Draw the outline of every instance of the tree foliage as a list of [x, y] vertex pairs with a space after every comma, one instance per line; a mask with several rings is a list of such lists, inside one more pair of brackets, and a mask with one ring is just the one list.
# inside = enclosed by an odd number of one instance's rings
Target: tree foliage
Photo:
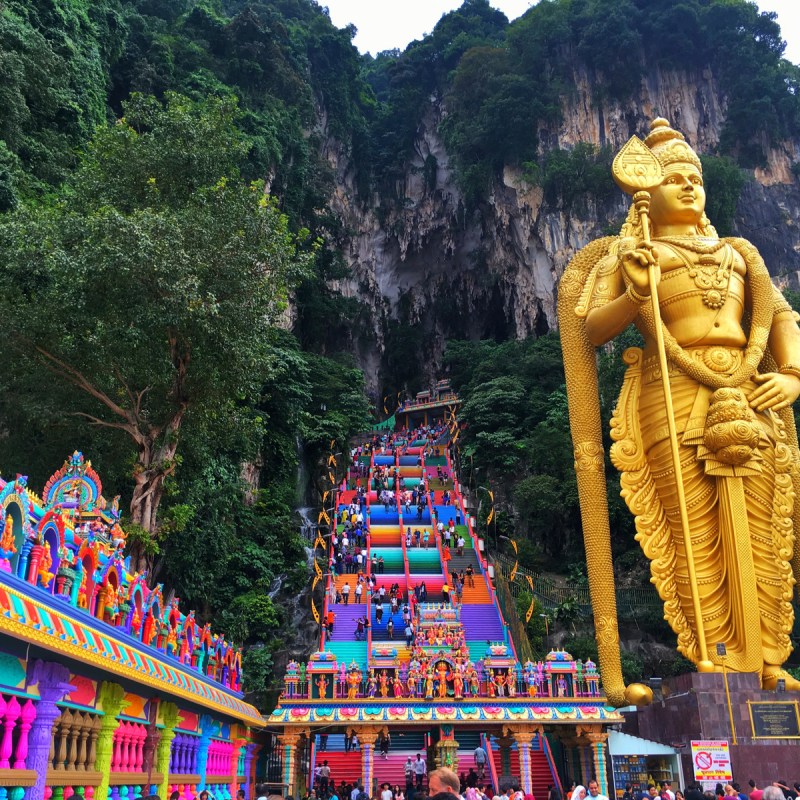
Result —
[[17, 369], [25, 382], [34, 374], [55, 386], [50, 414], [75, 414], [98, 426], [125, 432], [136, 453], [131, 519], [155, 536], [164, 479], [176, 466], [182, 424], [188, 412], [201, 416], [232, 400], [256, 398], [271, 367], [272, 326], [283, 309], [288, 288], [307, 270], [310, 256], [298, 253], [286, 220], [259, 184], [246, 185], [239, 177], [238, 163], [246, 148], [234, 125], [235, 104], [212, 99], [198, 104], [171, 94], [165, 104], [136, 95], [125, 107], [126, 116], [117, 124], [100, 129], [82, 164], [56, 201], [8, 214], [0, 228], [0, 251], [6, 266], [2, 279], [3, 313], [18, 353]]

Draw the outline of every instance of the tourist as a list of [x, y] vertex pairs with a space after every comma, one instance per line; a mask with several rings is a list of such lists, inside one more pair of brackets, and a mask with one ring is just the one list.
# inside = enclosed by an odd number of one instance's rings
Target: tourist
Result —
[[424, 549], [429, 549], [429, 545], [430, 533], [429, 529], [425, 528], [423, 535], [423, 539]]
[[413, 628], [409, 622], [407, 622], [404, 632], [406, 639], [406, 646], [410, 648], [413, 642], [414, 632]]
[[632, 786], [629, 782], [625, 787], [621, 800], [634, 800], [634, 795], [632, 790]]
[[319, 770], [319, 775], [320, 791], [323, 793], [327, 791], [330, 779], [331, 771], [327, 760], [325, 760]]
[[[672, 790], [670, 781], [662, 781], [662, 796], [665, 795], [667, 796], [667, 800], [676, 800], [675, 794]], [[738, 793], [738, 785], [735, 787]], [[747, 798], [742, 799], [747, 800]]]
[[487, 761], [487, 753], [483, 746], [478, 745], [473, 752], [473, 758], [475, 766], [477, 770], [477, 775], [480, 780], [483, 780]]
[[388, 637], [391, 640], [393, 640], [394, 625], [393, 618], [390, 616], [387, 622], [386, 628]]
[[[363, 787], [357, 784], [355, 784], [352, 789], [350, 793], [350, 800], [358, 800], [359, 793], [363, 791]], [[349, 737], [345, 736], [346, 742]]]
[[385, 565], [383, 556], [381, 555], [378, 560], [378, 572], [379, 574], [383, 574], [385, 570]]
[[363, 581], [360, 577], [355, 589], [355, 603], [359, 605], [362, 601], [363, 587]]
[[382, 622], [383, 610], [383, 605], [379, 598], [378, 602], [376, 605], [375, 611], [376, 623], [379, 624]]
[[333, 611], [329, 610], [326, 615], [325, 620], [328, 635], [329, 639], [332, 635], [334, 630], [334, 624], [335, 616]]
[[427, 772], [427, 766], [426, 761], [422, 759], [420, 754], [416, 753], [416, 759], [413, 763], [416, 787], [418, 790], [422, 788], [424, 778]]
[[465, 579], [466, 583], [470, 588], [474, 588], [475, 585], [474, 580], [474, 569], [472, 564], [468, 564], [465, 571]]
[[328, 734], [320, 734], [319, 739], [319, 747], [318, 752], [325, 752], [327, 748]]
[[359, 641], [363, 640], [366, 636], [366, 619], [362, 616], [356, 620], [355, 639]]
[[462, 557], [464, 554], [465, 539], [464, 539], [463, 535], [459, 535], [457, 541], [457, 554]]
[[[586, 796], [586, 791], [585, 787], [581, 785], [577, 785], [574, 789], [571, 795], [570, 800], [583, 800]], [[655, 789], [655, 787], [651, 785], [649, 788]]]
[[777, 785], [773, 784], [772, 786], [766, 787], [763, 791], [763, 800], [786, 800], [784, 793]]
[[421, 602], [425, 602], [427, 598], [427, 589], [425, 581], [422, 581], [420, 585], [419, 599]]
[[[599, 786], [597, 780], [591, 779], [588, 784], [588, 794], [591, 800], [609, 800], [606, 796], [600, 793]], [[672, 800], [674, 800], [674, 794], [672, 794]], [[669, 786], [668, 782], [666, 785]]]
[[453, 770], [444, 767], [433, 771], [430, 775], [428, 784], [431, 795], [431, 800], [459, 800], [460, 796], [460, 782], [458, 777]]
[[[360, 745], [359, 740], [357, 735], [354, 731], [351, 735], [351, 750], [356, 751], [360, 750]], [[358, 787], [363, 791], [363, 786]]]
[[450, 588], [448, 584], [444, 583], [442, 587], [442, 594], [443, 600], [445, 604], [450, 604]]
[[393, 800], [393, 793], [391, 788], [388, 783], [383, 783], [381, 789], [380, 800]]
[[344, 586], [342, 588], [342, 596], [344, 604], [346, 607], [349, 603], [350, 587], [349, 582], [345, 582]]
[[380, 749], [381, 755], [384, 759], [388, 758], [388, 754], [389, 752], [391, 739], [390, 735], [387, 730], [382, 736], [380, 743]]
[[414, 765], [410, 756], [409, 756], [404, 766], [404, 771], [406, 787], [406, 793], [410, 800], [414, 784], [415, 773], [414, 770]]
[[403, 790], [402, 790], [398, 784], [393, 787], [393, 800], [405, 800], [405, 794]]
[[749, 796], [750, 800], [762, 800], [763, 790], [758, 788], [755, 781], [751, 778], [748, 782], [751, 790]]

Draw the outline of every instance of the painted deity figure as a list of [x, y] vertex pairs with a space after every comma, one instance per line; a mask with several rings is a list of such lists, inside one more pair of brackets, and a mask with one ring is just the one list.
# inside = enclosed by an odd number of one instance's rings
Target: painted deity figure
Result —
[[[794, 535], [800, 521], [793, 502], [800, 485], [797, 441], [791, 406], [800, 394], [800, 333], [792, 309], [774, 286], [758, 250], [744, 239], [719, 237], [704, 213], [706, 199], [700, 158], [666, 119], [655, 119], [637, 162], [654, 164], [655, 188], [650, 188], [649, 217], [641, 215], [647, 196], [632, 207], [618, 237], [594, 241], [573, 258], [560, 284], [559, 308], [572, 430], [595, 618], [605, 633], [599, 637], [604, 687], [611, 703], [647, 700], [641, 686], [626, 695], [620, 669], [616, 618], [604, 599], [613, 597], [606, 503], [602, 488], [602, 453], [593, 347], [605, 344], [634, 323], [645, 345], [625, 351], [627, 370], [613, 421], [611, 459], [621, 474], [622, 495], [635, 519], [638, 539], [651, 563], [652, 578], [665, 605], [666, 618], [677, 635], [679, 651], [706, 672], [723, 669], [715, 644], [727, 643], [726, 669], [760, 674], [763, 688], [774, 689], [780, 677], [790, 690], [800, 690], [800, 683], [781, 668], [791, 652], [792, 590], [800, 571], [800, 552]], [[669, 391], [665, 394], [658, 343], [662, 337], [668, 365]], [[659, 300], [660, 328], [652, 309], [651, 265]], [[681, 462], [682, 479], [678, 487], [674, 465]], [[645, 223], [649, 219], [652, 238], [647, 242]]]
[[377, 679], [373, 671], [371, 671], [368, 680], [368, 691], [367, 693], [369, 698], [375, 698], [377, 691]]
[[433, 699], [434, 687], [434, 673], [429, 667], [425, 675], [425, 699]]
[[17, 551], [14, 540], [14, 521], [11, 513], [6, 512], [4, 527], [2, 537], [0, 540], [0, 551], [2, 551], [4, 558], [8, 558]]
[[567, 694], [567, 682], [563, 675], [559, 675], [556, 682], [557, 688], [557, 696], [564, 698]]
[[464, 680], [462, 675], [460, 671], [456, 670], [453, 676], [453, 680], [454, 698], [459, 700], [463, 698]]
[[355, 671], [351, 671], [348, 675], [346, 680], [347, 682], [347, 698], [350, 700], [356, 699], [360, 680], [359, 674]]
[[398, 674], [394, 676], [393, 683], [393, 690], [395, 698], [403, 698], [403, 683]]
[[387, 698], [389, 691], [389, 680], [387, 675], [386, 670], [382, 670], [379, 677], [380, 695], [383, 698]]
[[40, 582], [43, 587], [47, 587], [54, 576], [54, 573], [50, 571], [53, 563], [50, 544], [45, 542], [43, 546], [42, 558], [39, 566], [38, 575]]
[[319, 677], [315, 682], [318, 688], [319, 694], [320, 699], [327, 699], [327, 693], [328, 681], [324, 674], [319, 676]]

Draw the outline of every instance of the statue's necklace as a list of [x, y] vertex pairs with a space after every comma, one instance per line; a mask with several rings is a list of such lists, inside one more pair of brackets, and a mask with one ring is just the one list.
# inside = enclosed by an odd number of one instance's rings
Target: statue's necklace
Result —
[[[725, 242], [720, 240], [703, 241], [695, 237], [667, 236], [656, 239], [669, 246], [681, 259], [687, 267], [689, 277], [693, 279], [695, 284], [702, 292], [703, 303], [710, 309], [719, 310], [727, 300], [734, 260], [731, 251], [724, 253], [720, 264], [713, 255], [724, 246]], [[697, 264], [690, 264], [677, 248], [689, 250], [700, 255]]]
[[663, 242], [667, 244], [671, 244], [700, 254], [711, 254], [716, 252], [722, 248], [725, 244], [725, 240], [700, 237], [696, 235], [675, 235], [673, 236], [666, 236], [654, 237], [655, 241]]

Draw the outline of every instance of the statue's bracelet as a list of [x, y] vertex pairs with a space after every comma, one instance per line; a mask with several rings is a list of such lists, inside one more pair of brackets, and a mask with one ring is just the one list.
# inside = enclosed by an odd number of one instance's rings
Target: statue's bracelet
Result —
[[792, 375], [800, 379], [800, 367], [790, 364], [786, 364], [778, 368], [778, 372], [781, 374]]
[[632, 284], [627, 287], [626, 294], [630, 300], [638, 305], [642, 305], [650, 300], [650, 296], [644, 296], [639, 294], [634, 288]]

